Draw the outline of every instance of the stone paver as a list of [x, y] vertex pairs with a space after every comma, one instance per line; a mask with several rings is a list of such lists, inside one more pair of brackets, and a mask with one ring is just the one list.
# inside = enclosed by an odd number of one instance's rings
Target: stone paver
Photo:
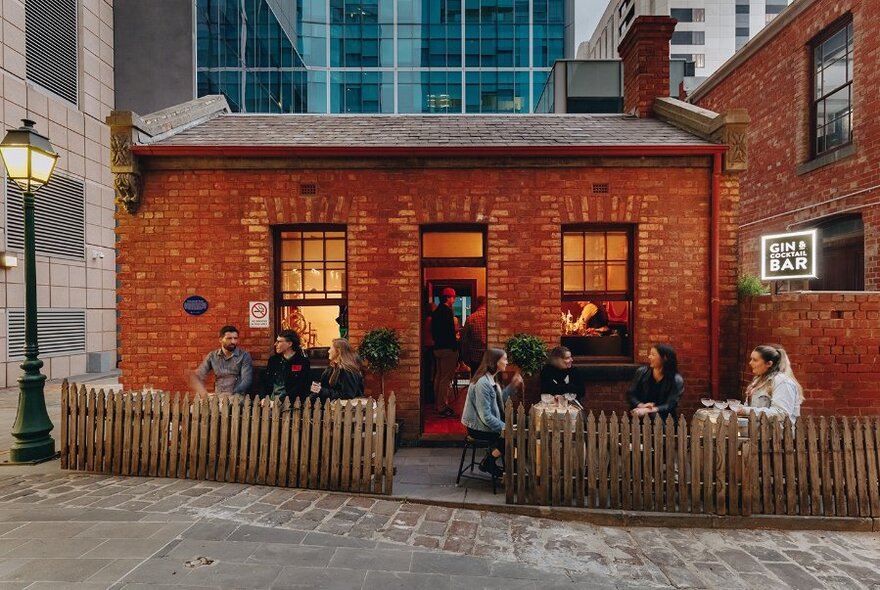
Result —
[[[33, 472], [0, 479], [0, 583], [36, 581], [83, 585], [104, 584], [115, 589], [141, 583], [153, 587], [231, 587], [241, 583], [260, 588], [508, 588], [733, 588], [829, 588], [880, 589], [880, 536], [868, 533], [637, 528], [627, 529], [321, 492], [206, 482]], [[87, 501], [111, 498], [122, 494], [140, 507], [134, 511], [110, 502], [95, 508]], [[184, 561], [203, 556], [216, 561], [211, 565], [186, 569]], [[34, 560], [42, 549], [46, 554], [42, 560]]]

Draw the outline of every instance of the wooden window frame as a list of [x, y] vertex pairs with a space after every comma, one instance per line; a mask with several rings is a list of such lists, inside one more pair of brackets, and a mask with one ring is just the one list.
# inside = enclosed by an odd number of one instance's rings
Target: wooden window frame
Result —
[[[810, 148], [809, 152], [812, 160], [834, 152], [853, 143], [853, 118], [854, 114], [852, 90], [853, 86], [854, 72], [848, 72], [848, 81], [820, 97], [817, 97], [817, 81], [818, 65], [816, 57], [817, 49], [839, 32], [853, 24], [853, 18], [851, 13], [847, 13], [832, 23], [819, 34], [811, 40], [808, 46], [810, 62]], [[818, 104], [842, 89], [849, 86], [849, 107], [850, 115], [849, 136], [848, 140], [829, 149], [818, 150]], [[848, 37], [847, 44], [852, 46], [851, 53], [855, 53], [854, 34], [853, 29], [853, 36]]]

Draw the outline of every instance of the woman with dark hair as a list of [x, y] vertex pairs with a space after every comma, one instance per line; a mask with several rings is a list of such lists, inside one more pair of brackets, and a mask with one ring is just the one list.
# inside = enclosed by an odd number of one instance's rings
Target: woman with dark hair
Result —
[[299, 335], [294, 330], [284, 330], [277, 336], [274, 346], [275, 354], [269, 357], [263, 384], [263, 397], [278, 398], [288, 397], [292, 402], [298, 398], [304, 401], [309, 396], [310, 378], [310, 362], [303, 352]]
[[677, 357], [673, 348], [664, 344], [654, 344], [649, 351], [647, 366], [640, 367], [637, 371], [628, 391], [627, 396], [633, 416], [643, 416], [651, 414], [658, 414], [661, 419], [665, 420], [667, 416], [677, 417], [677, 405], [684, 391], [684, 381], [677, 368]]
[[513, 377], [509, 386], [502, 390], [500, 383], [500, 375], [508, 365], [506, 351], [496, 348], [488, 348], [484, 354], [481, 362], [471, 379], [461, 419], [462, 424], [466, 426], [469, 435], [475, 439], [491, 441], [490, 451], [479, 465], [480, 471], [487, 471], [497, 476], [504, 472], [494, 461], [503, 454], [504, 444], [502, 433], [505, 426], [504, 405], [508, 398], [523, 382], [521, 375], [517, 372]]
[[551, 350], [546, 363], [540, 373], [540, 390], [542, 394], [563, 395], [567, 393], [575, 394], [579, 401], [584, 396], [585, 386], [578, 369], [573, 366], [573, 359], [571, 351], [562, 345]]
[[745, 393], [745, 404], [737, 410], [738, 414], [747, 415], [751, 412], [783, 418], [788, 415], [794, 425], [800, 414], [800, 407], [804, 399], [802, 388], [794, 376], [787, 353], [780, 345], [758, 345], [750, 354], [749, 365], [754, 376]]
[[351, 399], [364, 396], [364, 383], [359, 359], [347, 340], [338, 337], [332, 341], [329, 353], [329, 364], [322, 374], [319, 382], [312, 382], [311, 393], [323, 400]]

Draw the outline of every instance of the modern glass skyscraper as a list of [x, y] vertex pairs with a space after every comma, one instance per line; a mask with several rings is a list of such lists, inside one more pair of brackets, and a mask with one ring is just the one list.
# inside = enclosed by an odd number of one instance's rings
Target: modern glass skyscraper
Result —
[[249, 112], [376, 113], [531, 113], [554, 61], [564, 56], [567, 0], [197, 0], [197, 95], [223, 93], [234, 110]]

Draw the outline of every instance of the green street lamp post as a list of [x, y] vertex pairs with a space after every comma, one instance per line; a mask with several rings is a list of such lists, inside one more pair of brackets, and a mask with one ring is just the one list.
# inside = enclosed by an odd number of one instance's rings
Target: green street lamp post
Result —
[[25, 359], [21, 365], [23, 373], [19, 379], [19, 396], [17, 413], [12, 432], [15, 439], [9, 454], [9, 463], [33, 463], [53, 458], [55, 454], [55, 441], [50, 435], [53, 425], [47, 413], [44, 392], [45, 376], [40, 371], [44, 363], [38, 359], [36, 268], [35, 255], [35, 192], [49, 181], [58, 158], [48, 139], [35, 131], [33, 121], [25, 119], [21, 128], [8, 131], [0, 146], [0, 152], [7, 171], [8, 178], [18, 185], [23, 194], [25, 249]]

